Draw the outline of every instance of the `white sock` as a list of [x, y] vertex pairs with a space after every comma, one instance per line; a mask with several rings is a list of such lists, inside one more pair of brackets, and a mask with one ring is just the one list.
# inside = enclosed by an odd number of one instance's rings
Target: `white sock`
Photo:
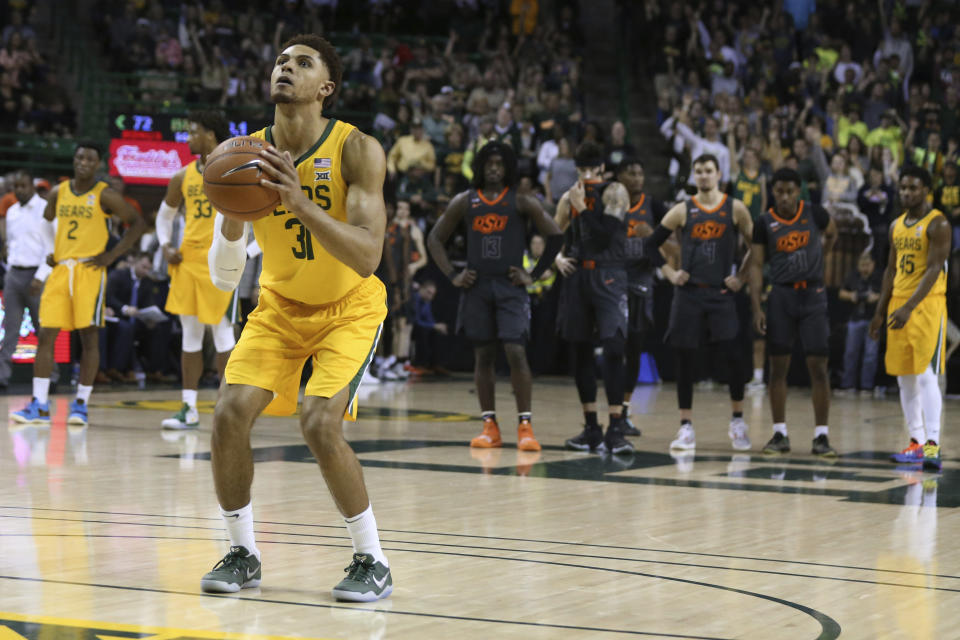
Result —
[[753, 372], [753, 382], [762, 382], [763, 376], [763, 368], [755, 368]]
[[814, 438], [818, 437], [822, 435], [827, 436], [828, 434], [828, 425], [819, 425], [815, 427]]
[[86, 385], [78, 384], [77, 391], [77, 399], [82, 401], [86, 404], [88, 404], [91, 393], [92, 393], [93, 387], [92, 385], [88, 386]]
[[228, 511], [221, 508], [221, 513], [225, 523], [232, 546], [241, 546], [247, 549], [250, 553], [260, 557], [260, 553], [256, 546], [254, 535], [254, 522], [251, 502], [240, 509], [233, 511]]
[[786, 436], [788, 436], [786, 423], [773, 423], [773, 431], [776, 433], [780, 433]]
[[385, 566], [389, 566], [385, 555], [381, 547], [375, 518], [370, 504], [363, 512], [351, 518], [345, 518], [346, 527], [351, 538], [355, 552], [367, 554], [373, 556], [374, 560], [380, 562]]
[[196, 409], [197, 403], [197, 399], [198, 391], [195, 389], [182, 389], [182, 401], [187, 404], [188, 404], [191, 409]]
[[942, 397], [937, 376], [929, 366], [924, 372], [917, 377], [919, 389], [919, 401], [926, 429], [926, 439], [939, 443], [942, 409]]
[[897, 377], [900, 393], [901, 406], [903, 411], [906, 424], [910, 437], [921, 444], [925, 442], [925, 434], [921, 400], [917, 375], [902, 375]]
[[43, 378], [33, 377], [33, 395], [40, 404], [48, 404], [49, 392], [50, 378]]

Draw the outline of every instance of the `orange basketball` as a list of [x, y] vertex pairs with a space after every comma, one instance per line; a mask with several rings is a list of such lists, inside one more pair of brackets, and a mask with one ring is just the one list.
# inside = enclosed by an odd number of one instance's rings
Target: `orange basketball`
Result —
[[260, 185], [260, 179], [268, 176], [260, 169], [260, 151], [271, 146], [264, 140], [250, 136], [238, 136], [222, 142], [207, 158], [203, 174], [204, 192], [214, 208], [226, 216], [241, 221], [253, 221], [270, 214], [281, 203], [278, 192]]

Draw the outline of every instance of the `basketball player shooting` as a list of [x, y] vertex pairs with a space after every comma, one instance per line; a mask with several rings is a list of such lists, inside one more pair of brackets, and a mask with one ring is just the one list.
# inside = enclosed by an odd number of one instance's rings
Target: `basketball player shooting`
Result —
[[[300, 412], [300, 427], [350, 534], [355, 551], [346, 576], [333, 590], [334, 598], [351, 601], [373, 601], [391, 594], [392, 582], [358, 460], [342, 434], [343, 418], [355, 419], [357, 386], [374, 353], [386, 312], [386, 290], [373, 274], [381, 257], [386, 220], [383, 192], [386, 159], [379, 143], [347, 123], [323, 116], [323, 108], [335, 95], [341, 83], [342, 64], [332, 44], [317, 35], [297, 35], [283, 45], [271, 73], [271, 100], [276, 104], [273, 124], [253, 135], [268, 142], [260, 153], [261, 186], [278, 193], [281, 205], [252, 224], [263, 255], [260, 297], [228, 362], [215, 411], [212, 444], [212, 463], [216, 492], [231, 541], [230, 552], [201, 580], [202, 589], [211, 592], [234, 592], [261, 584], [261, 561], [254, 537], [251, 489], [254, 468], [249, 434], [260, 413], [292, 414], [296, 409], [302, 367], [309, 357], [313, 365]], [[236, 288], [245, 265], [246, 223], [217, 214], [209, 262], [212, 280], [222, 289]], [[260, 186], [237, 187], [237, 200], [244, 200], [243, 193]]]

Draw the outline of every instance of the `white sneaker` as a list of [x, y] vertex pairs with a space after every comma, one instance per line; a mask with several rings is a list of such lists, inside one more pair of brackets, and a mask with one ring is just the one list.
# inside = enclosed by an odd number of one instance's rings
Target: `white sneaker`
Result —
[[748, 426], [742, 418], [732, 418], [729, 424], [728, 435], [732, 442], [733, 449], [738, 450], [749, 450], [751, 447], [751, 442], [748, 433]]
[[761, 380], [751, 380], [746, 386], [746, 390], [752, 392], [758, 392], [762, 391], [766, 389], [766, 384]]
[[377, 377], [382, 381], [396, 381], [400, 379], [390, 368], [385, 366], [379, 368], [377, 372]]
[[376, 385], [380, 384], [380, 380], [376, 377], [367, 369], [364, 374], [361, 380], [361, 385]]
[[690, 450], [695, 448], [695, 434], [694, 429], [691, 424], [683, 424], [678, 431], [677, 437], [670, 445], [670, 449]]
[[197, 429], [199, 426], [199, 415], [197, 409], [184, 402], [180, 410], [171, 417], [163, 420], [161, 426], [165, 429], [181, 430], [192, 429]]
[[410, 372], [404, 367], [404, 363], [400, 362], [396, 362], [391, 368], [391, 370], [397, 377], [397, 379], [404, 380], [408, 379], [410, 376]]

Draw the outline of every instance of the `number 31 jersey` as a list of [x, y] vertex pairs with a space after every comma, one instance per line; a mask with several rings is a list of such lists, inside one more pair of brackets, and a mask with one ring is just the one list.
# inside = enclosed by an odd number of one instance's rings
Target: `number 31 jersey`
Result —
[[[896, 258], [897, 262], [892, 295], [896, 297], [909, 297], [913, 294], [926, 271], [930, 241], [928, 235], [929, 224], [937, 217], [944, 215], [939, 210], [933, 209], [923, 218], [908, 225], [906, 221], [906, 214], [901, 215], [893, 224], [892, 233], [892, 241], [896, 250]], [[946, 295], [946, 265], [944, 265], [928, 295]]]
[[[309, 305], [323, 305], [340, 299], [364, 280], [358, 273], [330, 254], [302, 223], [299, 219], [280, 205], [271, 214], [254, 222], [253, 227], [256, 239], [263, 252], [263, 260], [260, 284], [287, 299]], [[341, 174], [342, 146], [355, 129], [353, 125], [331, 118], [316, 143], [295, 162], [302, 190], [309, 198], [335, 220], [345, 223], [347, 186]], [[273, 144], [272, 126], [251, 134]]]

